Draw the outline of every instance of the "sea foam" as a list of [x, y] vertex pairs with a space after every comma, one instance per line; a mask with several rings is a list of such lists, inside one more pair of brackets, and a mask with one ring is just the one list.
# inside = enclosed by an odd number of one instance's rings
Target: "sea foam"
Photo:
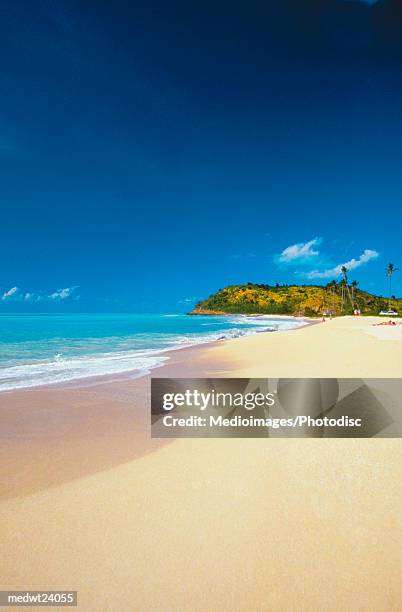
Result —
[[[70, 382], [108, 375], [138, 377], [148, 374], [151, 370], [164, 364], [168, 358], [167, 351], [246, 336], [257, 333], [293, 329], [306, 323], [299, 320], [244, 316], [202, 316], [198, 317], [155, 315], [144, 316], [136, 315], [90, 315], [54, 317], [16, 317], [14, 322], [8, 317], [6, 333], [1, 334], [8, 339], [1, 344], [0, 361], [0, 391], [4, 391]], [[1, 327], [3, 322], [0, 317], [0, 333], [6, 329]], [[25, 322], [25, 327], [21, 327], [21, 321]]]

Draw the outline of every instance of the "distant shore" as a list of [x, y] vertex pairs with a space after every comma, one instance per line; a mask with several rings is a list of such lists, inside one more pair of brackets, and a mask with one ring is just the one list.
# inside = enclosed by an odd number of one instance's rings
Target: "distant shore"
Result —
[[191, 311], [186, 314], [189, 316], [227, 316], [254, 317], [252, 318], [259, 317], [279, 319], [287, 319], [308, 320], [315, 321], [320, 320], [321, 316], [313, 317], [301, 316], [290, 314], [271, 314], [258, 312], [256, 313], [242, 313], [228, 312], [216, 310], [205, 310], [201, 309], [196, 311]]

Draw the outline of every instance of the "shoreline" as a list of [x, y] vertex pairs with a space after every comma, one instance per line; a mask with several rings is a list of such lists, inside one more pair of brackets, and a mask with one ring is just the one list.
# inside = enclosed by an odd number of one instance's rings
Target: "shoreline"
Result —
[[2, 425], [0, 429], [0, 500], [27, 495], [99, 472], [142, 457], [173, 441], [150, 439], [150, 380], [155, 370], [162, 377], [188, 377], [227, 376], [230, 372], [230, 361], [210, 365], [205, 359], [205, 347], [195, 346], [172, 351], [171, 359], [145, 376], [134, 378], [128, 376], [117, 380], [106, 376], [91, 382], [87, 379], [51, 385], [19, 389], [0, 394], [0, 414]]
[[282, 315], [226, 315], [229, 316], [242, 316], [251, 318], [260, 317], [258, 318], [293, 320], [295, 319], [305, 321], [305, 324], [288, 330], [258, 330], [247, 332], [237, 337], [223, 337], [220, 339], [213, 339], [174, 348], [155, 349], [155, 356], [167, 359], [165, 363], [157, 364], [149, 368], [149, 370], [135, 375], [135, 370], [129, 370], [116, 373], [107, 373], [90, 376], [86, 376], [73, 378], [62, 381], [49, 382], [4, 390], [0, 389], [0, 398], [6, 394], [11, 394], [17, 391], [29, 390], [34, 389], [83, 387], [109, 383], [143, 378], [151, 375], [153, 371], [164, 367], [172, 359], [173, 355], [179, 351], [186, 351], [192, 349], [200, 349], [214, 346], [224, 342], [230, 342], [238, 340], [242, 338], [259, 334], [291, 331], [295, 331], [321, 322], [322, 321], [303, 317], [294, 317]]
[[320, 316], [315, 317], [311, 317], [301, 316], [289, 314], [280, 314], [258, 313], [232, 313], [221, 311], [204, 310], [206, 311], [188, 312], [185, 316], [235, 316], [257, 318], [255, 317], [276, 318], [308, 320], [314, 321], [321, 318]]
[[[333, 318], [324, 323], [320, 320], [304, 319], [307, 323], [293, 329], [270, 331], [258, 331], [233, 338], [227, 338], [161, 350], [158, 354], [166, 358], [165, 362], [150, 368], [147, 372], [134, 376], [132, 370], [113, 374], [109, 373], [55, 382], [0, 391], [0, 400], [21, 393], [86, 389], [106, 385], [116, 385], [151, 379], [154, 372], [164, 373], [181, 368], [184, 372], [201, 366], [204, 372], [217, 371], [240, 376], [251, 367], [254, 373], [266, 367], [272, 368], [272, 364], [263, 350], [266, 343], [260, 341], [264, 336], [275, 337], [267, 347], [276, 349], [280, 347], [277, 331], [280, 338], [296, 332], [304, 332], [308, 329], [327, 325], [329, 329], [334, 328], [336, 335], [364, 330], [364, 334], [359, 337], [360, 344], [364, 339], [367, 346], [369, 336], [374, 340], [397, 342], [396, 349], [402, 347], [402, 318], [395, 318], [397, 327], [377, 326], [384, 321], [381, 317], [362, 317], [345, 316]], [[384, 372], [384, 367], [390, 369], [389, 360], [380, 361], [375, 357], [376, 374], [371, 366], [370, 374], [364, 373], [364, 365], [368, 357], [362, 352], [359, 359], [354, 354], [353, 375], [348, 368], [348, 375], [340, 374], [340, 364], [336, 365], [338, 374], [332, 372], [331, 377], [402, 377], [402, 361], [393, 360], [391, 372]], [[282, 359], [275, 366], [275, 371], [285, 366], [286, 372], [291, 366], [293, 378], [300, 377], [295, 368], [301, 373], [305, 370], [299, 358], [293, 363], [290, 355], [286, 353], [286, 365]], [[328, 373], [322, 374], [323, 366], [318, 358], [310, 376], [328, 376]], [[319, 334], [307, 340], [317, 344], [317, 340], [322, 344]], [[292, 347], [301, 352], [300, 342], [291, 343]], [[333, 357], [328, 362], [332, 369]], [[219, 362], [225, 364], [225, 368], [219, 367]], [[276, 317], [276, 315], [261, 315], [265, 317]], [[317, 366], [321, 372], [317, 374]], [[165, 377], [171, 377], [168, 372]], [[287, 340], [284, 346], [289, 344]]]

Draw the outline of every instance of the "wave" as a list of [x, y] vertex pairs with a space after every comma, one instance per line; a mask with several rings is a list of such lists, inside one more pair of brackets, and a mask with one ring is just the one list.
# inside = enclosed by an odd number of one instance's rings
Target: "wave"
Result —
[[284, 331], [301, 327], [305, 325], [307, 321], [298, 319], [296, 320], [292, 318], [287, 319], [285, 318], [275, 319], [275, 317], [269, 317], [261, 316], [257, 317], [241, 315], [240, 316], [231, 318], [231, 323], [265, 327], [269, 327], [277, 331]]
[[36, 363], [23, 364], [2, 368], [0, 372], [0, 391], [10, 391], [16, 389], [27, 388], [66, 382], [105, 375], [121, 374], [130, 372], [134, 377], [140, 377], [148, 374], [150, 370], [163, 364], [169, 358], [152, 351], [146, 352], [132, 351], [134, 352], [113, 353], [88, 357], [66, 358], [56, 355], [53, 360], [40, 361]]
[[[71, 340], [64, 339], [64, 347], [59, 337], [57, 353], [44, 357], [20, 361], [13, 358], [0, 368], [0, 392], [63, 383], [108, 375], [128, 375], [133, 378], [138, 378], [149, 374], [152, 369], [162, 366], [169, 359], [165, 352], [203, 344], [237, 338], [263, 332], [271, 332], [284, 329], [291, 329], [301, 326], [305, 322], [281, 320], [270, 320], [259, 317], [236, 317], [225, 318], [227, 322], [235, 326], [228, 329], [200, 334], [159, 335], [159, 346], [155, 346], [155, 338], [148, 337], [148, 348], [144, 347], [144, 336], [138, 336], [136, 340], [142, 344], [136, 348], [132, 348], [132, 338], [120, 338], [118, 345], [112, 345], [118, 338], [110, 337], [94, 339], [97, 350], [108, 345], [113, 349], [109, 352], [93, 352], [89, 354], [90, 346], [73, 346], [74, 350], [85, 354], [63, 355], [62, 350], [71, 350]], [[29, 342], [28, 354], [34, 354], [34, 343]], [[90, 343], [93, 350], [95, 343]]]

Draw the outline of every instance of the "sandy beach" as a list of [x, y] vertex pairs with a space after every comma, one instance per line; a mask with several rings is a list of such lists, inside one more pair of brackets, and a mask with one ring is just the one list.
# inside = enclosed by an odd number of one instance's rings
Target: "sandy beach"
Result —
[[396, 326], [380, 325], [385, 322], [383, 317], [342, 317], [294, 330], [266, 335], [256, 335], [230, 342], [218, 344], [205, 351], [203, 358], [206, 363], [230, 363], [231, 373], [236, 376], [273, 377], [382, 377], [390, 378], [402, 376], [402, 320], [395, 318]]
[[[149, 376], [140, 379], [100, 380], [85, 384], [35, 388], [0, 394], [1, 433], [0, 466], [1, 497], [0, 508], [2, 552], [1, 589], [78, 589], [78, 609], [85, 611], [249, 610], [290, 611], [399, 611], [402, 607], [401, 501], [401, 441], [397, 439], [322, 440], [318, 439], [221, 439], [159, 440], [150, 438]], [[384, 320], [379, 317], [344, 317], [290, 331], [267, 333], [172, 352], [166, 365], [151, 372], [157, 377], [228, 376], [241, 377], [402, 377], [402, 325], [376, 326]]]

